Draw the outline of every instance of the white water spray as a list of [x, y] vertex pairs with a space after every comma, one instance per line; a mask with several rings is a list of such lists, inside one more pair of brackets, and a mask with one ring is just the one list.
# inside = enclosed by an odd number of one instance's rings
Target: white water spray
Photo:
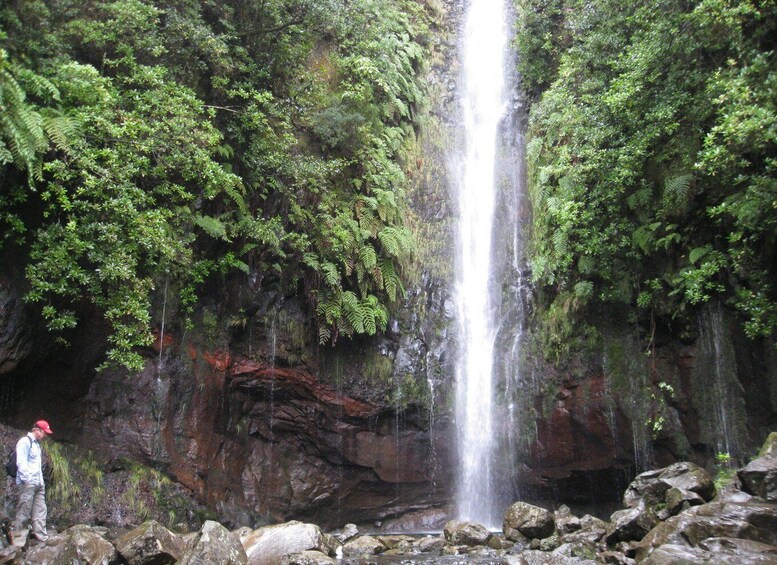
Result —
[[463, 37], [463, 86], [461, 98], [465, 139], [465, 148], [459, 176], [458, 199], [460, 209], [459, 228], [459, 258], [457, 281], [457, 301], [461, 340], [461, 353], [456, 375], [457, 385], [458, 443], [460, 464], [457, 496], [459, 517], [493, 527], [496, 520], [494, 508], [494, 458], [493, 387], [492, 382], [494, 341], [496, 336], [495, 311], [489, 282], [492, 274], [492, 244], [496, 194], [495, 169], [499, 124], [505, 112], [506, 104], [504, 59], [507, 41], [504, 0], [471, 0]]

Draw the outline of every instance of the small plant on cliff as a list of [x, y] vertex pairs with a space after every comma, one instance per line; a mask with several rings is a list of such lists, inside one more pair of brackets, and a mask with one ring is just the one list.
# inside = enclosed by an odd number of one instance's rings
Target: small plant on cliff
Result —
[[732, 466], [732, 456], [728, 453], [718, 452], [715, 456], [715, 463], [716, 473], [714, 482], [717, 490], [719, 491], [726, 487], [732, 480], [736, 471]]
[[654, 404], [654, 408], [653, 412], [646, 422], [647, 425], [652, 431], [653, 438], [656, 439], [665, 426], [667, 422], [665, 415], [666, 409], [666, 395], [670, 398], [674, 398], [674, 388], [669, 384], [663, 381], [661, 381], [656, 385], [661, 392], [658, 396], [655, 392], [651, 392], [651, 399]]

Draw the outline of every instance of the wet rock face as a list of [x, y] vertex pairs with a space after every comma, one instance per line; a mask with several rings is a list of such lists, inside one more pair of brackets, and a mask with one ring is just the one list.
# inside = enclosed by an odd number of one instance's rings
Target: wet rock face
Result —
[[10, 278], [4, 276], [0, 272], [0, 376], [12, 372], [19, 364], [28, 357], [33, 349], [33, 333], [30, 325], [31, 321], [26, 314], [19, 292]]
[[275, 521], [302, 517], [328, 526], [350, 521], [370, 520], [407, 511], [441, 505], [447, 495], [432, 483], [447, 484], [448, 477], [440, 474], [441, 463], [447, 452], [443, 434], [405, 424], [399, 429], [392, 407], [360, 400], [321, 381], [303, 368], [280, 368], [223, 354], [201, 353], [191, 349], [188, 362], [168, 360], [163, 374], [152, 364], [133, 379], [107, 374], [93, 381], [86, 405], [89, 418], [84, 421], [80, 441], [95, 450], [164, 465], [171, 476], [195, 492], [229, 524], [251, 524], [268, 518]]

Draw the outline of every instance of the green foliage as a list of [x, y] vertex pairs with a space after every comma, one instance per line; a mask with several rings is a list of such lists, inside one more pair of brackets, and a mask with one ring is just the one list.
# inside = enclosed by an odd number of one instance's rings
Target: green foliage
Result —
[[621, 304], [640, 307], [636, 314], [647, 326], [657, 319], [689, 321], [694, 307], [718, 296], [740, 310], [749, 336], [774, 336], [777, 331], [777, 186], [774, 154], [777, 143], [777, 76], [772, 38], [777, 32], [777, 7], [772, 3], [701, 0], [686, 2], [621, 3], [614, 0], [516, 0], [520, 29], [537, 32], [534, 36], [519, 35], [520, 67], [526, 85], [538, 93], [531, 107], [527, 154], [534, 219], [530, 258], [535, 280], [543, 289], [545, 323], [552, 335], [556, 310], [577, 318]]
[[736, 469], [733, 463], [731, 455], [728, 453], [722, 453], [720, 452], [715, 454], [715, 476], [714, 483], [717, 491], [719, 492], [727, 486], [734, 478], [736, 474]]
[[404, 174], [399, 164], [406, 141], [412, 137], [416, 106], [424, 96], [419, 77], [423, 52], [419, 38], [428, 31], [425, 9], [407, 0], [339, 2], [275, 0], [259, 3], [128, 0], [71, 2], [6, 4], [0, 10], [4, 34], [0, 36], [0, 173], [6, 186], [0, 198], [4, 233], [31, 251], [24, 259], [29, 285], [28, 301], [39, 304], [50, 329], [65, 337], [88, 307], [101, 313], [110, 328], [107, 362], [141, 370], [140, 348], [150, 343], [151, 305], [162, 281], [180, 296], [179, 304], [191, 313], [203, 285], [247, 277], [259, 285], [268, 280], [309, 297], [322, 337], [334, 341], [338, 335], [372, 334], [385, 328], [388, 305], [402, 298], [402, 268], [409, 263], [415, 244], [403, 221]]
[[70, 468], [70, 463], [62, 448], [59, 444], [52, 442], [48, 442], [44, 444], [49, 464], [50, 479], [47, 483], [47, 487], [48, 493], [52, 500], [61, 508], [65, 510], [71, 508], [78, 503], [78, 499], [81, 493], [81, 488], [73, 478]]

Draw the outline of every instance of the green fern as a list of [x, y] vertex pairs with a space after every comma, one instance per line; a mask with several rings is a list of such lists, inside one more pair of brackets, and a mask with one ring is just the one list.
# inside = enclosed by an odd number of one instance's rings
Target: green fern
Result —
[[664, 201], [667, 206], [682, 206], [687, 202], [690, 192], [691, 183], [693, 179], [693, 174], [684, 174], [666, 180], [664, 187]]
[[68, 153], [72, 151], [72, 142], [81, 135], [80, 124], [75, 120], [67, 116], [56, 114], [48, 114], [44, 114], [43, 127], [49, 139], [52, 141], [56, 148]]
[[340, 275], [338, 271], [336, 266], [332, 263], [327, 261], [322, 264], [321, 269], [325, 281], [328, 286], [332, 288], [340, 288]]
[[366, 245], [359, 250], [359, 257], [362, 265], [364, 269], [371, 270], [377, 263], [377, 255], [374, 249], [371, 245]]
[[383, 282], [383, 287], [390, 301], [395, 303], [400, 293], [404, 295], [404, 288], [402, 284], [401, 279], [397, 273], [393, 262], [389, 260], [383, 260], [379, 262], [380, 272], [380, 277]]
[[226, 227], [220, 220], [211, 216], [205, 216], [198, 214], [194, 217], [195, 224], [201, 228], [210, 236], [216, 239], [228, 240]]

